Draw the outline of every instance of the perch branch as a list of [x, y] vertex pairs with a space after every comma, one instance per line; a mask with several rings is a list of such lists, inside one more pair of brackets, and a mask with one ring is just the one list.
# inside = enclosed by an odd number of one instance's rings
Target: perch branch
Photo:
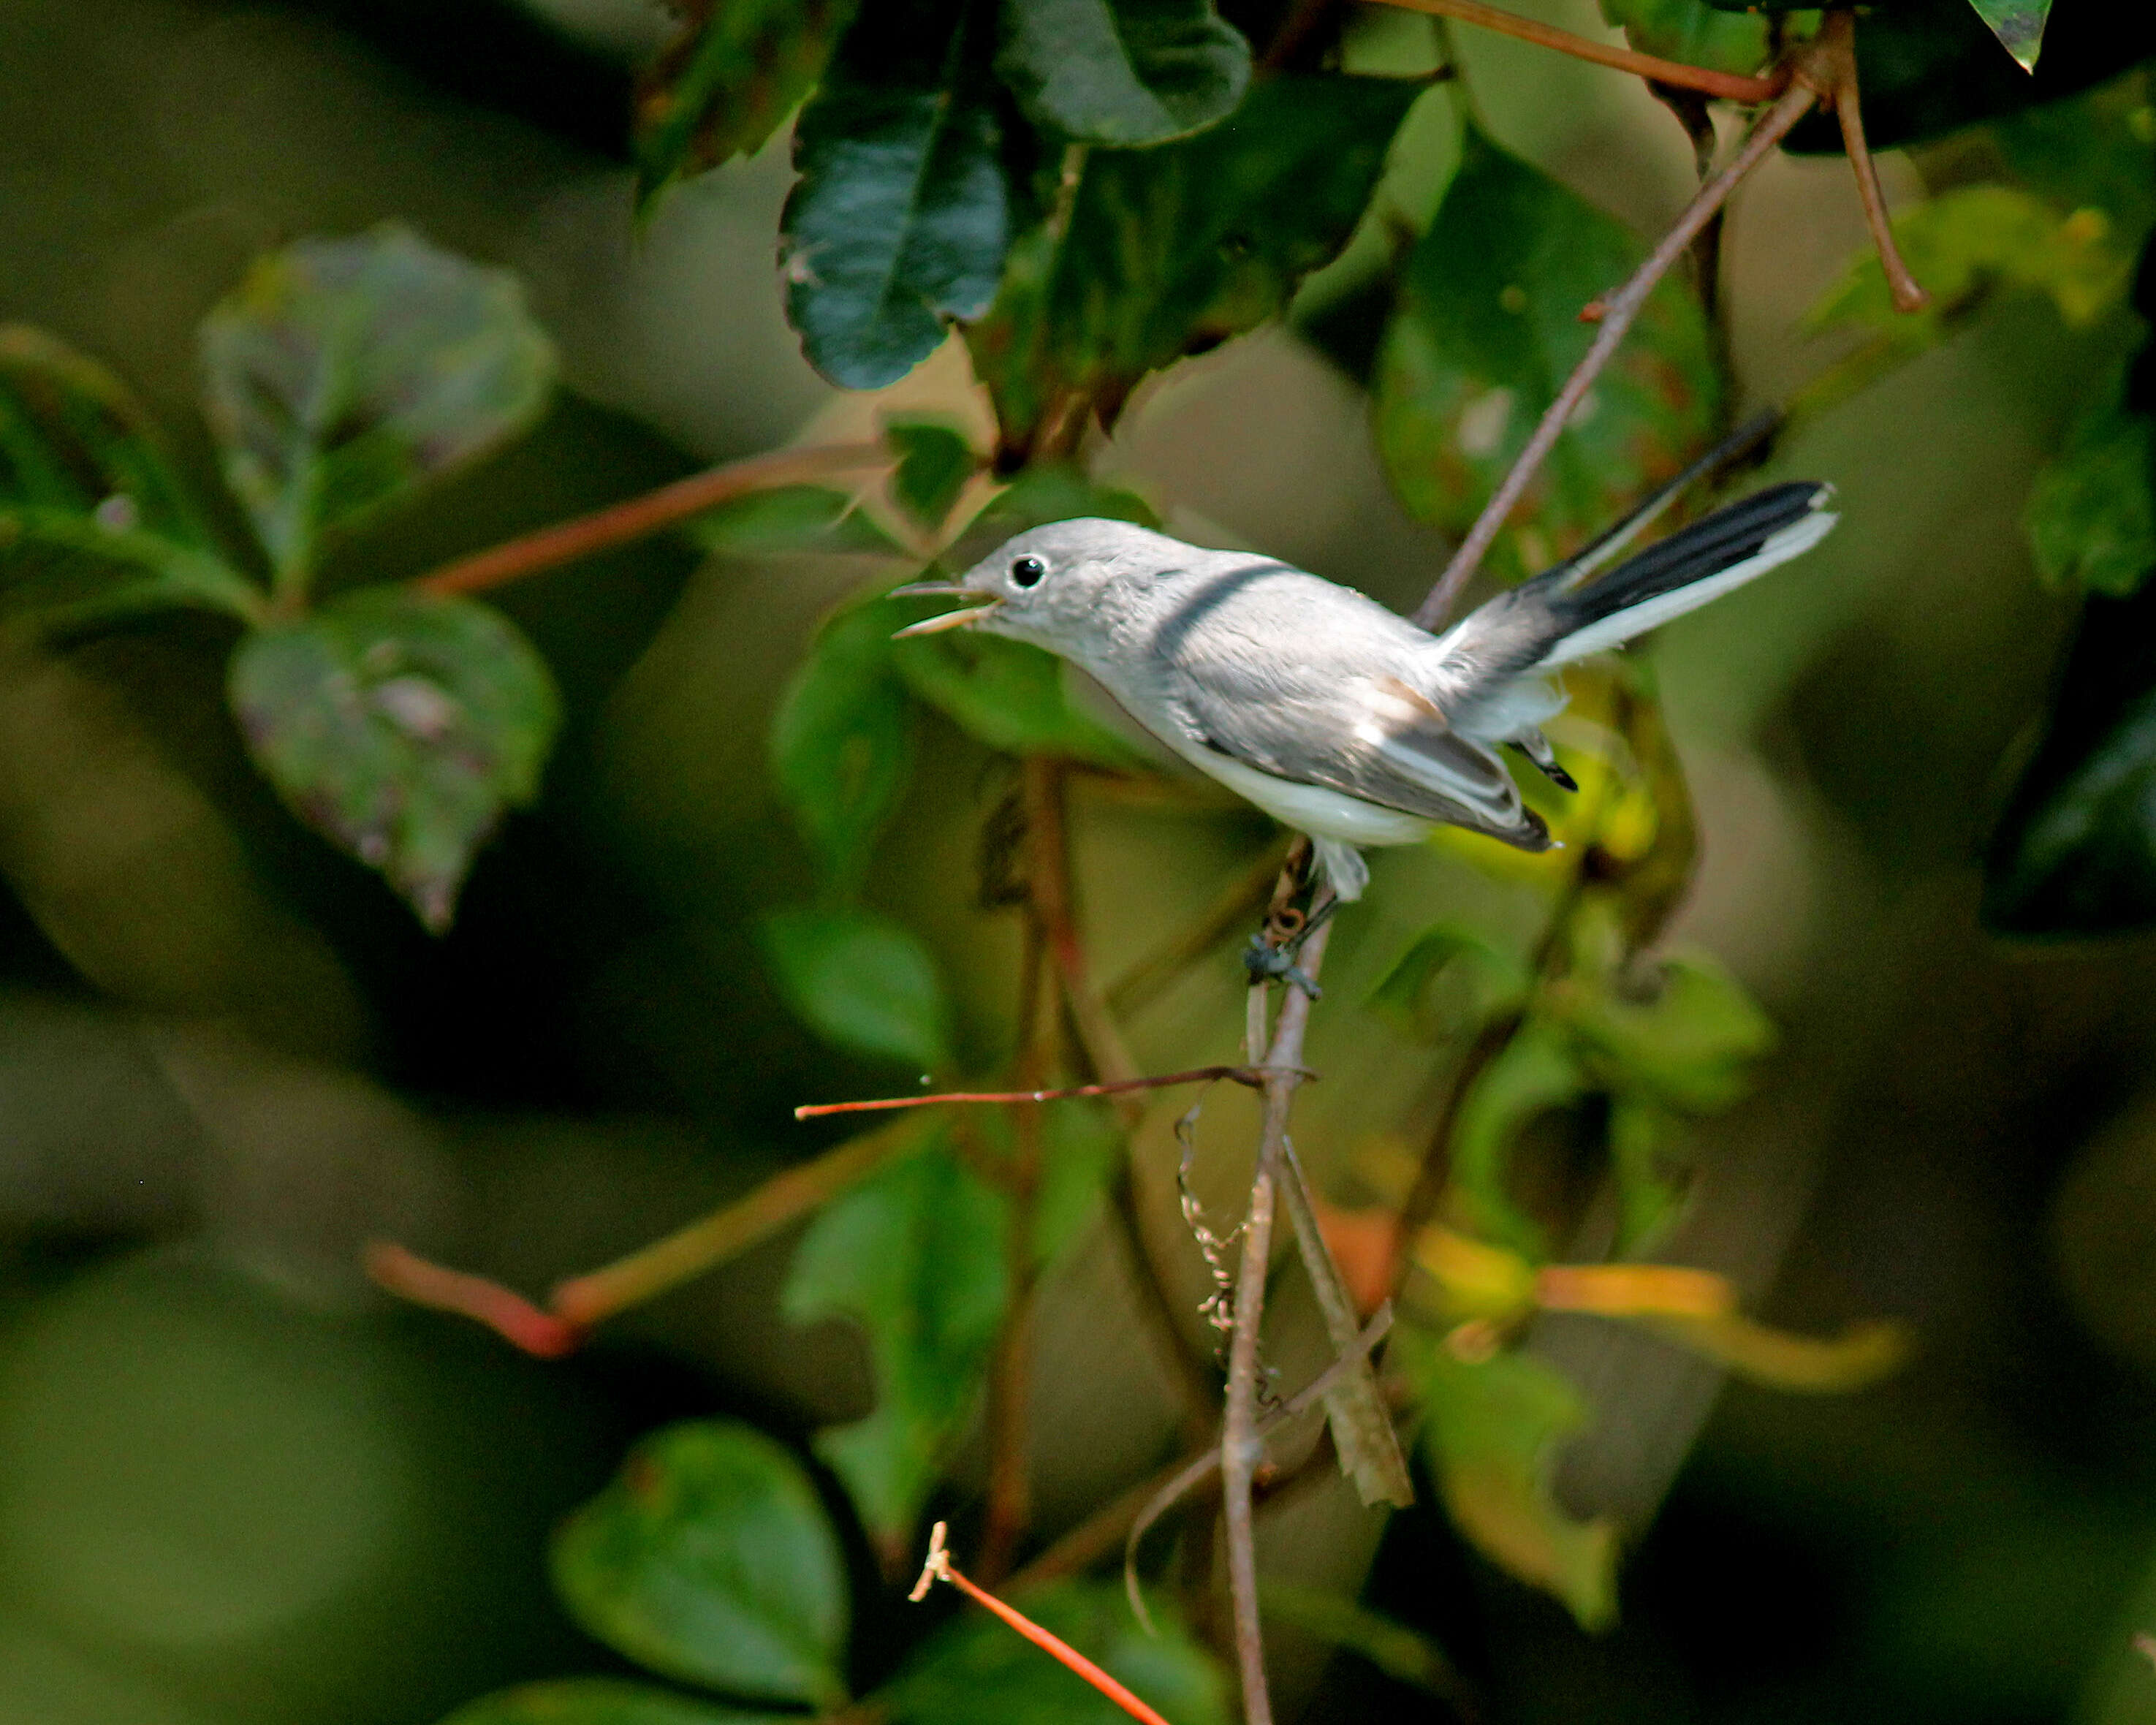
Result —
[[440, 566], [412, 583], [420, 591], [438, 594], [466, 593], [485, 590], [649, 536], [719, 506], [750, 494], [852, 473], [870, 472], [891, 466], [892, 454], [880, 444], [864, 444], [783, 449], [716, 467], [565, 522], [561, 522]]
[[1378, 0], [1381, 3], [1465, 22], [1661, 83], [1740, 103], [1754, 104], [1772, 100], [1782, 90], [1785, 78], [1748, 76], [1689, 65], [1602, 42], [1473, 0]]
[[1896, 309], [1907, 315], [1928, 309], [1931, 297], [1912, 275], [1899, 251], [1862, 122], [1852, 15], [1845, 12], [1830, 14], [1821, 29], [1818, 44], [1832, 77], [1832, 100], [1866, 220]]
[[[1278, 1183], [1293, 1095], [1297, 1085], [1312, 999], [1303, 988], [1287, 988], [1266, 1057], [1264, 1125], [1252, 1183], [1237, 1278], [1225, 1409], [1220, 1450], [1235, 1636], [1247, 1725], [1271, 1725], [1272, 1713], [1266, 1681], [1258, 1599], [1251, 1492], [1263, 1445], [1257, 1434], [1259, 1348]], [[1314, 982], [1332, 927], [1329, 921], [1318, 925], [1301, 948], [1300, 967]], [[1254, 1024], [1262, 1017], [1261, 1004], [1252, 1016]], [[1261, 1003], [1262, 984], [1250, 992]]]

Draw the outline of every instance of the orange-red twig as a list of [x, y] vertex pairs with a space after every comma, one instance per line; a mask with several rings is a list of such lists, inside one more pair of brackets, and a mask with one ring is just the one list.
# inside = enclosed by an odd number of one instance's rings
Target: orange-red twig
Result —
[[413, 585], [422, 591], [441, 594], [464, 593], [490, 588], [654, 533], [742, 495], [854, 472], [868, 472], [892, 465], [891, 454], [880, 444], [867, 444], [783, 449], [723, 465], [445, 564], [418, 578]]
[[435, 1264], [393, 1242], [369, 1241], [362, 1254], [366, 1271], [378, 1286], [415, 1304], [472, 1318], [492, 1329], [526, 1353], [542, 1358], [559, 1358], [573, 1351], [584, 1338], [583, 1328], [542, 1308], [512, 1291], [487, 1279]]
[[1050, 1655], [1133, 1717], [1148, 1725], [1169, 1725], [1164, 1717], [1090, 1659], [1008, 1604], [968, 1579], [952, 1564], [946, 1544], [947, 1524], [938, 1522], [932, 1529], [930, 1549], [922, 1572], [909, 1598], [916, 1602], [923, 1598], [937, 1579], [949, 1583], [995, 1615], [1015, 1631]]
[[1660, 83], [1694, 90], [1707, 95], [1748, 104], [1770, 100], [1781, 92], [1784, 80], [1730, 74], [1672, 61], [1599, 41], [1473, 0], [1378, 0], [1383, 3], [1469, 23], [1598, 64], [1632, 73]]
[[[1265, 1068], [1238, 1065], [1213, 1065], [1166, 1075], [1045, 1090], [994, 1092], [948, 1092], [800, 1106], [793, 1111], [797, 1120], [844, 1113], [900, 1110], [945, 1104], [1017, 1105], [1111, 1096], [1191, 1083], [1228, 1081], [1260, 1089], [1268, 1076]], [[1317, 1075], [1298, 1068], [1300, 1077], [1314, 1080]]]

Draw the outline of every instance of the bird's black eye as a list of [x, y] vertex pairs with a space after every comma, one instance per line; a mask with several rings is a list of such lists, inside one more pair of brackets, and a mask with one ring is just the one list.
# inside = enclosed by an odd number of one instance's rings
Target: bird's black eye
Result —
[[1011, 564], [1010, 577], [1014, 584], [1022, 588], [1029, 588], [1039, 583], [1046, 573], [1046, 566], [1040, 557], [1026, 555], [1017, 559]]

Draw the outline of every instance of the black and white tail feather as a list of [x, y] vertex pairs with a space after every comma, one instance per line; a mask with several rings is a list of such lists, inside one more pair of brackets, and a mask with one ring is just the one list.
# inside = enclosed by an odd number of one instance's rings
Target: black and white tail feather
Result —
[[[1593, 653], [1611, 649], [1730, 593], [1815, 547], [1835, 525], [1832, 486], [1819, 482], [1781, 483], [1748, 495], [1656, 542], [1595, 579], [1592, 575], [1672, 501], [1681, 483], [1667, 489], [1588, 551], [1484, 604], [1432, 643], [1428, 697], [1455, 742], [1517, 747], [1558, 784], [1574, 789], [1538, 727], [1563, 706], [1563, 696], [1550, 673]], [[1441, 793], [1471, 811], [1465, 824], [1524, 850], [1545, 850], [1551, 842], [1544, 823], [1519, 803], [1508, 778], [1470, 784], [1450, 762]], [[1320, 860], [1342, 897], [1357, 896], [1368, 870], [1353, 846], [1319, 838]], [[1396, 729], [1387, 740], [1393, 761], [1405, 768], [1412, 753], [1426, 776], [1440, 766], [1426, 725]]]

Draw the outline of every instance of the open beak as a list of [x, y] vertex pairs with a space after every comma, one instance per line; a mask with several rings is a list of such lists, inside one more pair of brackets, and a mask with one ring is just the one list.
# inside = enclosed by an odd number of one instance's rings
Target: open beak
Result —
[[984, 602], [921, 621], [896, 632], [894, 639], [930, 634], [962, 626], [990, 613], [1004, 602], [1001, 595], [986, 590], [968, 588], [950, 582], [924, 582], [906, 584], [892, 590], [889, 597], [934, 597]]

